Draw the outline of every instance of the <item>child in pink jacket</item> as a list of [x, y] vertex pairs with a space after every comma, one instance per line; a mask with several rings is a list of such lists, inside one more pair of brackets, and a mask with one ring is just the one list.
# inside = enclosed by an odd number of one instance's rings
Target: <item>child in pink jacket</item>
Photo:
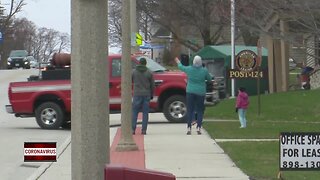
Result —
[[238, 113], [239, 119], [241, 125], [240, 128], [246, 128], [246, 111], [248, 107], [249, 103], [249, 98], [247, 92], [246, 94], [246, 89], [244, 87], [240, 87], [238, 91], [238, 95], [236, 101], [236, 112]]

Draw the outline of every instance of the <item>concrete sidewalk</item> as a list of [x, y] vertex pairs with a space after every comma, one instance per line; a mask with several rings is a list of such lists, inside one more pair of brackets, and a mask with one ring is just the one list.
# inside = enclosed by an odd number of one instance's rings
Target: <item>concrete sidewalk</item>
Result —
[[[149, 124], [147, 134], [144, 138], [145, 160], [146, 168], [153, 170], [171, 173], [175, 175], [177, 180], [184, 180], [217, 179], [236, 180], [249, 179], [231, 160], [208, 134], [203, 130], [203, 135], [197, 135], [194, 127], [192, 135], [186, 135], [186, 124]], [[58, 158], [57, 162], [44, 164], [28, 179], [53, 180], [71, 180], [71, 149], [70, 138], [61, 146], [61, 154]], [[118, 127], [110, 128], [110, 143], [111, 145], [117, 129], [117, 128]]]

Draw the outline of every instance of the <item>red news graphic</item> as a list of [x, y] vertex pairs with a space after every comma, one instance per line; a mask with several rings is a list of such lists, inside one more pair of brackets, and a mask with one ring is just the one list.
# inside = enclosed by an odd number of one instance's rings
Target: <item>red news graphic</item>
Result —
[[56, 142], [25, 142], [24, 145], [24, 162], [56, 162]]

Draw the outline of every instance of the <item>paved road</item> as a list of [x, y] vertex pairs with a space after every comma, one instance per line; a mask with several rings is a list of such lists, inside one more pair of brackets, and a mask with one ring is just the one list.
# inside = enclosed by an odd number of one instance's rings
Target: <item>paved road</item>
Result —
[[14, 115], [6, 113], [5, 109], [5, 105], [9, 104], [8, 95], [8, 88], [9, 82], [18, 81], [26, 81], [29, 75], [37, 75], [39, 70], [32, 69], [28, 70], [16, 69], [14, 70], [0, 70], [0, 142], [1, 146], [0, 151], [0, 179], [13, 180], [20, 180], [24, 179], [32, 174], [41, 164], [39, 163], [24, 163], [23, 160], [24, 160], [23, 151], [24, 142], [34, 142], [36, 141], [41, 142], [48, 141], [53, 142], [57, 142], [57, 146], [64, 142], [66, 138], [70, 135], [70, 131], [66, 130], [44, 130], [40, 129], [36, 122], [34, 118], [16, 118]]

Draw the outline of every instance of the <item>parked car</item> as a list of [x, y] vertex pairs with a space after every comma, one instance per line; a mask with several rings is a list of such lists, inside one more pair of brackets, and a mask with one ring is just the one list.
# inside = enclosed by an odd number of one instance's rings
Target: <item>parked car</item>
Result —
[[50, 62], [41, 62], [39, 68], [42, 70], [46, 70], [47, 67], [51, 65]]
[[30, 63], [30, 67], [33, 68], [38, 68], [39, 66], [39, 64], [37, 60], [32, 56], [28, 56], [27, 59], [28, 59]]
[[28, 52], [25, 50], [12, 50], [7, 60], [7, 68], [10, 69], [15, 68], [19, 68], [30, 69], [30, 61], [28, 59]]

